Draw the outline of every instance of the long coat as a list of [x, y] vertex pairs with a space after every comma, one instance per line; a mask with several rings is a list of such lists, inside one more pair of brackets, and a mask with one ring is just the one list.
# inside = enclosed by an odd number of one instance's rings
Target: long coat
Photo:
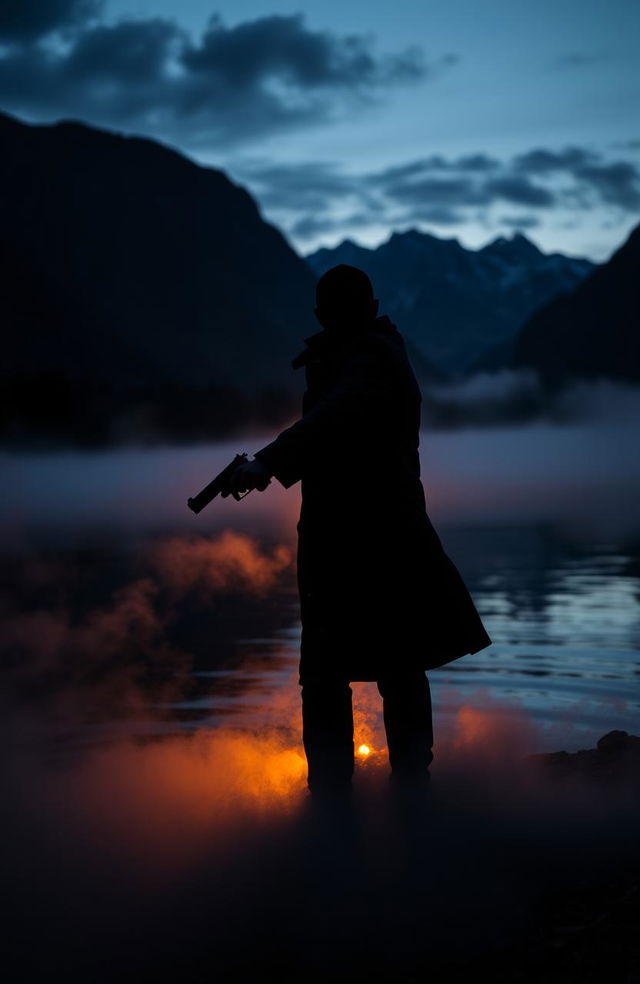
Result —
[[492, 644], [458, 570], [446, 553], [427, 513], [418, 452], [422, 394], [407, 356], [402, 336], [385, 315], [348, 334], [325, 329], [305, 339], [306, 349], [291, 362], [295, 369], [305, 366], [306, 382], [301, 418], [255, 454], [286, 489], [301, 480], [302, 502], [298, 530], [297, 571], [302, 628], [299, 682], [334, 672], [352, 681], [380, 679], [381, 675], [407, 667], [432, 669]]

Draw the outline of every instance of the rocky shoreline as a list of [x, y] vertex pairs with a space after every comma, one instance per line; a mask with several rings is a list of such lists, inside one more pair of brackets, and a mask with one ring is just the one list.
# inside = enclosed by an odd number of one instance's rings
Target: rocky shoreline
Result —
[[595, 748], [569, 753], [565, 751], [538, 754], [529, 756], [529, 760], [542, 766], [551, 778], [561, 780], [571, 776], [578, 776], [597, 782], [612, 784], [640, 785], [640, 736], [629, 735], [626, 731], [612, 730], [599, 739]]
[[[529, 932], [514, 945], [484, 957], [476, 969], [491, 975], [494, 984], [513, 982], [520, 984], [601, 984], [640, 984], [640, 835], [636, 841], [636, 849], [612, 857], [611, 864], [592, 871], [586, 856], [583, 876], [577, 877], [573, 884], [544, 895], [535, 906]], [[601, 737], [595, 748], [570, 753], [561, 751], [530, 756], [528, 760], [541, 768], [552, 783], [564, 786], [573, 779], [586, 780], [595, 789], [612, 794], [624, 791], [626, 803], [640, 803], [640, 737], [615, 729]]]

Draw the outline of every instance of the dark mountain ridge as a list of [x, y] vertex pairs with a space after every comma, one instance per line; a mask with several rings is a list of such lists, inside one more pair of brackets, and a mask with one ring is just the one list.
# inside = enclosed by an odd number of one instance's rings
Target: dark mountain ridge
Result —
[[526, 323], [515, 342], [513, 365], [534, 367], [546, 382], [557, 384], [574, 377], [587, 378], [605, 377], [634, 383], [640, 381], [640, 225], [638, 225], [611, 258], [587, 277], [575, 290], [561, 294], [537, 311]]
[[396, 233], [375, 249], [365, 248], [348, 239], [333, 249], [321, 249], [307, 256], [307, 261], [318, 276], [335, 263], [347, 263], [361, 267], [371, 278], [382, 308], [402, 329], [409, 341], [444, 375], [459, 375], [469, 371], [482, 355], [499, 345], [509, 346], [528, 316], [541, 304], [559, 292], [573, 288], [595, 267], [588, 259], [569, 257], [559, 253], [545, 254], [524, 235], [517, 233], [510, 239], [500, 237], [478, 250], [467, 249], [455, 238], [441, 239], [431, 234], [412, 229], [406, 232]]
[[[200, 399], [202, 436], [223, 432], [250, 413], [281, 418], [301, 384], [292, 372], [289, 381], [282, 376], [305, 335], [318, 329], [313, 314], [314, 276], [277, 229], [263, 220], [251, 195], [218, 170], [197, 165], [174, 150], [144, 138], [126, 137], [73, 122], [34, 127], [0, 114], [0, 183], [4, 190], [0, 231], [0, 308], [5, 337], [1, 374], [14, 406], [5, 419], [5, 434], [37, 433], [39, 429], [65, 430], [83, 403], [87, 441], [106, 439], [113, 409], [152, 420], [157, 413], [159, 429], [189, 414], [184, 401]], [[59, 411], [69, 420], [53, 421]]]

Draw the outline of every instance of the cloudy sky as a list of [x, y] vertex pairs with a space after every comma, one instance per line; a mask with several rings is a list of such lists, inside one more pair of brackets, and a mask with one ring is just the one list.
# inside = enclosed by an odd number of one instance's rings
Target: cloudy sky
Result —
[[301, 253], [350, 237], [371, 246], [387, 238], [391, 231], [415, 227], [477, 247], [498, 236], [522, 230], [542, 248], [605, 260], [640, 220], [640, 74], [639, 62], [640, 2], [625, 0], [275, 0], [0, 0], [0, 107], [28, 121], [45, 122], [71, 117], [124, 132], [147, 134], [171, 144], [200, 162], [220, 167], [255, 194], [265, 217], [280, 226]]

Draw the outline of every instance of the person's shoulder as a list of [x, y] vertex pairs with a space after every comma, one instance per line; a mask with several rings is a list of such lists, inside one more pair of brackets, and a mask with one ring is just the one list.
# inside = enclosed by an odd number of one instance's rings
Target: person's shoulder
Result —
[[386, 315], [376, 318], [367, 335], [372, 344], [381, 347], [392, 347], [404, 344], [402, 336], [397, 327]]
[[403, 354], [405, 347], [403, 338], [396, 325], [385, 315], [376, 319], [370, 330], [366, 335], [365, 346], [368, 350], [377, 353], [385, 359], [396, 359]]

